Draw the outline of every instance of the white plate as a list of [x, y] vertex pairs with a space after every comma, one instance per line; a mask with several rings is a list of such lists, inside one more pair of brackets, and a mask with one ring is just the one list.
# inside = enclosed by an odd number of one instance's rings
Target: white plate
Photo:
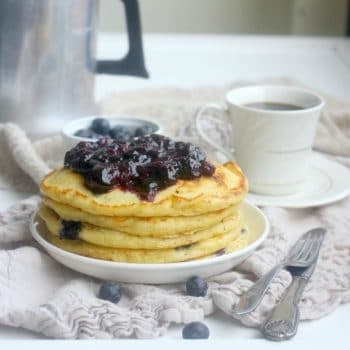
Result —
[[182, 282], [195, 275], [207, 277], [221, 273], [230, 269], [242, 262], [245, 259], [259, 246], [260, 246], [267, 236], [270, 226], [268, 221], [264, 214], [256, 207], [246, 202], [242, 202], [241, 209], [248, 229], [255, 239], [249, 246], [229, 254], [217, 257], [200, 260], [185, 262], [161, 264], [147, 264], [121, 263], [102, 260], [82, 256], [68, 252], [57, 247], [46, 241], [40, 234], [40, 230], [46, 229], [40, 223], [35, 212], [32, 218], [30, 226], [31, 231], [34, 238], [54, 259], [73, 270], [95, 277], [106, 280], [112, 280], [122, 282], [160, 284]]
[[309, 176], [306, 181], [304, 191], [293, 195], [273, 196], [250, 193], [247, 195], [247, 199], [252, 203], [259, 206], [276, 206], [290, 208], [303, 208], [320, 206], [335, 202], [344, 198], [350, 194], [350, 170], [344, 166], [336, 162], [332, 161], [317, 153], [313, 153], [310, 160], [311, 164], [311, 171]]

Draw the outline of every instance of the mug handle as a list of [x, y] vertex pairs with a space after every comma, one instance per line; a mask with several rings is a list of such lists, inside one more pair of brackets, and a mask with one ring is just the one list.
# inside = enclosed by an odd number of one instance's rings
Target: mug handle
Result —
[[231, 153], [219, 145], [215, 142], [207, 135], [203, 129], [202, 125], [202, 121], [204, 114], [210, 113], [214, 117], [218, 119], [222, 119], [225, 117], [227, 120], [228, 109], [218, 104], [212, 103], [200, 107], [195, 116], [196, 128], [200, 137], [212, 147], [216, 150], [224, 155], [228, 160], [233, 158]]

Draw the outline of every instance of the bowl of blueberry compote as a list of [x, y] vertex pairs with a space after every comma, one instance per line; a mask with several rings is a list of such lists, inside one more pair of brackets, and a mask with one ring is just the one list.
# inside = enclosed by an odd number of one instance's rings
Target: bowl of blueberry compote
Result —
[[92, 116], [73, 120], [67, 124], [62, 129], [62, 133], [68, 150], [73, 147], [78, 143], [82, 141], [96, 141], [102, 138], [110, 138], [121, 142], [125, 142], [133, 138], [147, 136], [151, 134], [156, 134], [162, 132], [160, 125], [153, 121], [141, 118], [126, 116]]

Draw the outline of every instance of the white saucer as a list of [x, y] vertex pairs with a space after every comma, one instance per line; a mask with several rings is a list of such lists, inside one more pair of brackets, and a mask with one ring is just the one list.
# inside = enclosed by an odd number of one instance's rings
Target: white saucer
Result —
[[256, 207], [246, 202], [242, 202], [241, 209], [249, 232], [254, 235], [255, 239], [249, 246], [229, 254], [211, 258], [186, 262], [159, 264], [147, 264], [121, 263], [101, 260], [77, 255], [58, 248], [45, 240], [40, 233], [46, 229], [42, 221], [34, 214], [31, 221], [30, 228], [33, 237], [54, 259], [73, 270], [95, 277], [106, 280], [113, 280], [121, 282], [136, 283], [160, 284], [182, 282], [195, 275], [207, 277], [224, 272], [239, 264], [261, 245], [266, 238], [269, 231], [270, 226], [268, 221], [264, 214]]
[[317, 153], [313, 153], [310, 160], [311, 164], [311, 172], [306, 182], [304, 191], [293, 195], [273, 196], [250, 193], [247, 195], [247, 199], [252, 203], [259, 206], [276, 206], [290, 208], [303, 208], [320, 206], [335, 202], [344, 198], [350, 194], [350, 170], [344, 166], [336, 162], [332, 161]]

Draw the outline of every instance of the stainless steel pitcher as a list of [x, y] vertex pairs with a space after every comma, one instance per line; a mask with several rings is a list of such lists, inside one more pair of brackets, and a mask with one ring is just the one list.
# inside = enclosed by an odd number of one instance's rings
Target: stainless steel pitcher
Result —
[[65, 120], [81, 115], [94, 113], [96, 109], [94, 102], [94, 77], [96, 73], [133, 75], [141, 77], [148, 77], [144, 64], [139, 13], [137, 0], [123, 0], [126, 15], [129, 40], [129, 51], [121, 61], [98, 61], [95, 56], [98, 7], [98, 0], [0, 0], [0, 122], [10, 121], [18, 123], [33, 134], [47, 133], [58, 129]]

